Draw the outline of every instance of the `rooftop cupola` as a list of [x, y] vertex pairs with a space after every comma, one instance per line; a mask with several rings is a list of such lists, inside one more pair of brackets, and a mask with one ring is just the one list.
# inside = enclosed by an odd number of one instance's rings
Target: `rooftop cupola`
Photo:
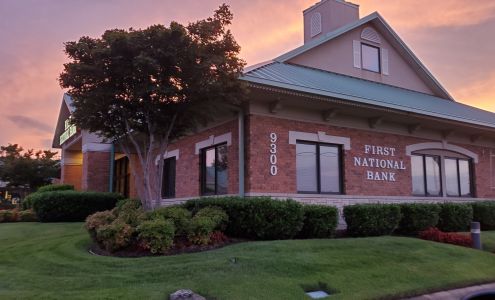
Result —
[[304, 19], [304, 44], [314, 39], [316, 39], [327, 33], [335, 30], [343, 26], [353, 22], [359, 20], [359, 5], [354, 4], [343, 0], [322, 0], [309, 8], [303, 11]]

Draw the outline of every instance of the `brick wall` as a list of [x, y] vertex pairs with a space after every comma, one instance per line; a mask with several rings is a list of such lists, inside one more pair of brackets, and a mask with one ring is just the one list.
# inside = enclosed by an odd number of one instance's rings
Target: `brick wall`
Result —
[[61, 170], [61, 183], [73, 185], [76, 190], [81, 190], [82, 176], [82, 166], [80, 165], [62, 165]]
[[88, 191], [109, 192], [110, 161], [110, 152], [95, 152], [89, 151], [83, 153], [82, 180], [82, 190]]
[[[410, 136], [406, 136], [331, 126], [329, 125], [310, 123], [263, 116], [250, 115], [247, 122], [248, 126], [246, 130], [248, 136], [247, 157], [247, 192], [256, 194], [271, 193], [297, 194], [296, 177], [296, 145], [289, 145], [289, 131], [296, 131], [313, 133], [324, 132], [328, 135], [347, 137], [351, 139], [351, 149], [343, 151], [344, 177], [344, 193], [348, 195], [359, 196], [411, 196], [412, 188], [410, 161], [410, 157], [406, 155], [406, 146], [414, 144], [433, 141]], [[479, 154], [479, 162], [474, 167], [477, 197], [482, 198], [495, 197], [495, 190], [490, 187], [490, 149], [471, 145], [457, 145]], [[386, 170], [354, 166], [354, 156], [390, 159], [404, 162], [405, 170]], [[271, 131], [278, 134], [277, 149], [277, 159], [278, 173], [275, 177], [270, 175], [269, 163], [270, 135]], [[364, 155], [364, 148], [365, 144], [392, 147], [396, 149], [394, 157], [382, 157], [378, 155]], [[366, 170], [379, 171], [390, 171], [395, 173], [396, 182], [386, 181], [371, 181], [367, 179]], [[329, 196], [325, 198], [333, 198]]]
[[[219, 136], [227, 133], [231, 133], [231, 144], [228, 148], [228, 168], [227, 172], [228, 180], [228, 194], [238, 194], [238, 120], [233, 120], [200, 132], [193, 135], [184, 137], [169, 145], [168, 151], [179, 150], [179, 158], [176, 162], [176, 199], [163, 199], [162, 204], [164, 205], [176, 203], [177, 199], [198, 197], [201, 195], [200, 184], [200, 155], [195, 153], [195, 147], [196, 143], [206, 140], [211, 136]], [[131, 172], [130, 189], [130, 193], [131, 197], [138, 197], [135, 180]], [[131, 158], [131, 167], [139, 169], [139, 162], [135, 154]]]

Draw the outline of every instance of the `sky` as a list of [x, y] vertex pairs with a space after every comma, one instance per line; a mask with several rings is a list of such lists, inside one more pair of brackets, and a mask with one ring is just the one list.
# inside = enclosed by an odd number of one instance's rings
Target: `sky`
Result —
[[[210, 16], [217, 7], [224, 2], [230, 5], [235, 18], [231, 30], [242, 49], [241, 55], [249, 65], [268, 60], [303, 44], [302, 10], [319, 1], [315, 0], [156, 0], [0, 0], [0, 146], [16, 142], [25, 148], [46, 149], [50, 148], [63, 94], [57, 79], [67, 59], [63, 51], [64, 42], [77, 40], [81, 36], [99, 37], [106, 29], [121, 28], [143, 28], [159, 23], [168, 25], [174, 20], [184, 24]], [[360, 4], [360, 16], [363, 17], [375, 11], [380, 13], [457, 101], [495, 112], [495, 40], [495, 0], [355, 0], [350, 2]]]

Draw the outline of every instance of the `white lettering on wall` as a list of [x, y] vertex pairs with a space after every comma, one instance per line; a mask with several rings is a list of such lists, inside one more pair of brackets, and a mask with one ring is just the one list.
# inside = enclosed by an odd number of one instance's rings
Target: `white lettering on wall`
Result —
[[[381, 181], [396, 182], [397, 169], [399, 171], [407, 170], [403, 160], [393, 159], [396, 155], [396, 148], [373, 145], [364, 145], [364, 156], [355, 156], [353, 159], [355, 167], [361, 167], [366, 168], [366, 179], [373, 181]], [[367, 168], [372, 168], [380, 169], [382, 170], [371, 170]], [[374, 156], [376, 157], [369, 157]]]
[[270, 132], [270, 154], [269, 158], [270, 164], [270, 174], [273, 176], [277, 175], [278, 171], [277, 162], [277, 145], [276, 143], [278, 138], [277, 134], [272, 132], [271, 134]]

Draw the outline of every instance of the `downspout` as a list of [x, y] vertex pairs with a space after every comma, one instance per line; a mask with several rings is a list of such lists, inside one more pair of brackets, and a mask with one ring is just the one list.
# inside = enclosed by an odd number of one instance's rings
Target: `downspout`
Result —
[[239, 159], [238, 157], [239, 165], [238, 167], [239, 171], [238, 177], [239, 183], [239, 197], [245, 197], [245, 140], [245, 126], [244, 121], [245, 121], [243, 108], [238, 111], [238, 153]]
[[113, 142], [111, 145], [110, 157], [109, 184], [109, 192], [113, 192], [114, 170], [115, 152], [115, 146]]

